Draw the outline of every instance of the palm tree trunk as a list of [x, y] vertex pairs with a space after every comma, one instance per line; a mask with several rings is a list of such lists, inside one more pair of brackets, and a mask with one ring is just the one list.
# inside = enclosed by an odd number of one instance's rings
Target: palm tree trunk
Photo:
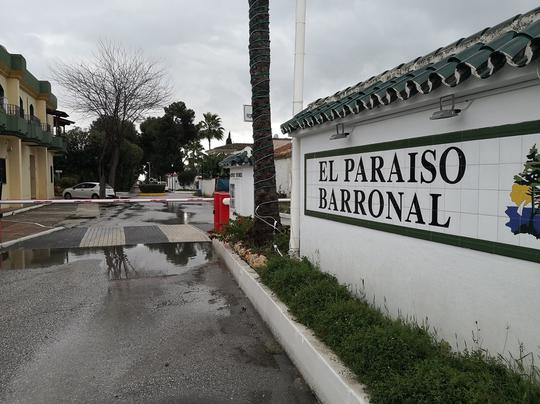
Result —
[[249, 41], [250, 71], [252, 91], [253, 123], [253, 135], [254, 141], [253, 152], [254, 176], [254, 195], [255, 217], [253, 235], [255, 244], [262, 245], [272, 240], [274, 232], [273, 226], [281, 226], [280, 221], [276, 189], [274, 155], [272, 136], [270, 100], [270, 49], [269, 26], [269, 0], [249, 0]]

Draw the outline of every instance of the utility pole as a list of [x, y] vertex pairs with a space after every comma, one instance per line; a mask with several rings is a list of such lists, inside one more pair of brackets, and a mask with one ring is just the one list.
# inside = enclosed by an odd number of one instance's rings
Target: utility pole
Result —
[[[295, 42], [293, 97], [293, 116], [300, 112], [303, 108], [304, 59], [305, 55], [305, 32], [306, 10], [306, 0], [296, 0], [296, 7]], [[300, 251], [300, 165], [301, 155], [299, 141], [296, 137], [292, 137], [292, 171], [291, 198], [291, 218], [290, 237], [289, 254], [293, 257], [299, 257]]]

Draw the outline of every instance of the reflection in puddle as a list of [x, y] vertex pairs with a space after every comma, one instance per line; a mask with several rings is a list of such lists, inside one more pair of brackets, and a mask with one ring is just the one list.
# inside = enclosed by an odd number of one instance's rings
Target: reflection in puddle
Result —
[[44, 268], [66, 264], [77, 261], [88, 260], [98, 261], [96, 267], [103, 268], [110, 280], [129, 279], [153, 276], [163, 276], [180, 274], [190, 269], [204, 265], [213, 260], [213, 253], [211, 243], [173, 243], [110, 247], [63, 249], [15, 249], [3, 252], [0, 256], [0, 270], [35, 268]]
[[123, 246], [115, 246], [113, 247], [105, 247], [104, 249], [105, 261], [108, 275], [110, 280], [130, 279], [130, 272], [135, 273], [137, 272], [130, 262], [128, 256], [125, 254]]

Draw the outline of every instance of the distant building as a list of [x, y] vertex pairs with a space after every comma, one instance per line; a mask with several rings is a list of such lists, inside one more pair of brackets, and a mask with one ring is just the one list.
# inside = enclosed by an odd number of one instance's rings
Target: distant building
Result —
[[[253, 148], [253, 143], [233, 143], [230, 132], [226, 140], [226, 144], [221, 146], [216, 147], [207, 151], [208, 155], [217, 154], [222, 154], [226, 156], [243, 151], [247, 147]], [[274, 150], [289, 143], [290, 145], [291, 139], [289, 138], [280, 138], [276, 135], [273, 139]]]
[[53, 156], [63, 150], [63, 140], [55, 135], [64, 131], [64, 126], [74, 123], [66, 119], [68, 115], [64, 112], [57, 110], [57, 99], [51, 91], [50, 82], [37, 80], [26, 68], [26, 61], [22, 55], [11, 54], [0, 44], [0, 172], [2, 184], [2, 199], [28, 199], [32, 198], [45, 199], [54, 197], [54, 177]]
[[[231, 195], [231, 216], [253, 216], [254, 212], [254, 189], [252, 147], [248, 146], [243, 151], [227, 156], [221, 163], [222, 167], [229, 168], [230, 173], [229, 184], [229, 191]], [[275, 144], [276, 140], [283, 141], [281, 146], [275, 147], [274, 154], [274, 158], [276, 174], [276, 190], [280, 196], [285, 198], [290, 197], [291, 181], [291, 143], [289, 139], [274, 139]]]

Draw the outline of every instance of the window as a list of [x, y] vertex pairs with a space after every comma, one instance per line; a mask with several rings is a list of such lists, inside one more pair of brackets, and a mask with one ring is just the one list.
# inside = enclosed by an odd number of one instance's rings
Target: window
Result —
[[0, 84], [0, 108], [4, 110], [6, 110], [7, 109], [6, 104], [7, 104], [7, 100], [4, 97], [5, 95], [3, 87]]
[[229, 184], [230, 200], [230, 207], [234, 212], [235, 206], [235, 184]]
[[30, 103], [29, 110], [30, 116], [33, 117], [34, 115], [34, 106], [31, 104]]
[[53, 167], [51, 164], [50, 169], [50, 182], [53, 183], [54, 181], [53, 171]]
[[22, 98], [20, 98], [19, 103], [19, 114], [21, 118], [24, 118], [24, 104]]
[[0, 178], [3, 184], [6, 184], [7, 182], [6, 163], [6, 159], [2, 158], [0, 160]]

